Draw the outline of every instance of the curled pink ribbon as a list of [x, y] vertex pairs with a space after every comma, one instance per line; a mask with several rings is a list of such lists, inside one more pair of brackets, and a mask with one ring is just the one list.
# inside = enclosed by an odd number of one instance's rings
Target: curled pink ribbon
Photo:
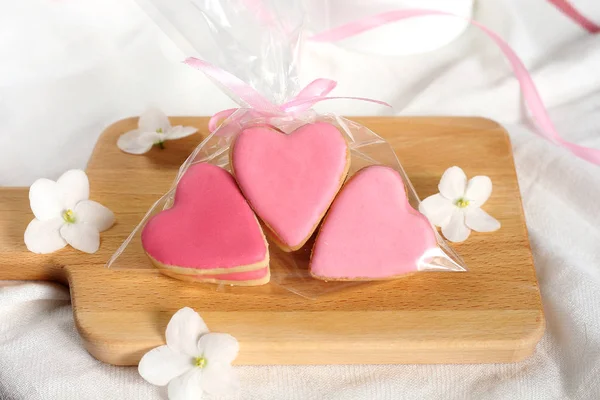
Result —
[[[328, 79], [320, 78], [311, 82], [289, 101], [279, 106], [272, 103], [249, 85], [232, 74], [205, 61], [192, 57], [185, 60], [184, 63], [205, 73], [208, 77], [217, 82], [225, 89], [236, 96], [245, 108], [257, 116], [276, 116], [293, 114], [308, 110], [315, 104], [321, 101], [336, 99], [348, 99], [371, 102], [391, 107], [388, 103], [378, 100], [360, 97], [337, 97], [327, 96], [336, 86], [338, 82]], [[208, 125], [210, 132], [214, 132], [222, 121], [230, 117], [239, 108], [233, 108], [218, 112], [211, 117]]]
[[571, 4], [566, 0], [547, 0], [566, 16], [572, 19], [575, 23], [579, 24], [582, 28], [593, 34], [600, 32], [600, 26], [595, 23], [591, 20], [586, 17], [582, 14]]
[[433, 15], [444, 15], [463, 19], [482, 30], [495, 42], [507, 58], [520, 85], [524, 98], [533, 118], [540, 128], [540, 134], [548, 140], [567, 149], [572, 153], [581, 158], [595, 164], [600, 165], [600, 150], [582, 146], [569, 142], [560, 136], [550, 118], [534, 83], [532, 78], [523, 63], [507, 43], [493, 31], [478, 22], [468, 18], [440, 11], [420, 9], [405, 9], [386, 12], [349, 23], [334, 29], [313, 36], [311, 40], [318, 42], [335, 42], [387, 24], [415, 17]]

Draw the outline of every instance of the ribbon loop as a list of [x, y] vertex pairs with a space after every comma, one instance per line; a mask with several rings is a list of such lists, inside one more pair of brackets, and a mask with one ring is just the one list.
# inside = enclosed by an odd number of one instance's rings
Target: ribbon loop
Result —
[[212, 132], [216, 130], [220, 124], [238, 110], [239, 109], [233, 108], [231, 109], [227, 109], [219, 112], [213, 115], [210, 119], [208, 125], [209, 131]]
[[323, 78], [318, 78], [320, 79], [316, 79], [310, 83], [298, 93], [295, 97], [297, 99], [302, 99], [319, 96], [326, 96], [337, 86], [337, 82], [332, 80]]
[[[391, 107], [388, 103], [373, 99], [358, 97], [328, 97], [327, 95], [337, 86], [337, 82], [329, 79], [322, 78], [316, 79], [307, 85], [293, 98], [288, 102], [278, 106], [272, 103], [249, 85], [232, 74], [205, 61], [191, 57], [186, 59], [184, 63], [203, 72], [210, 78], [215, 81], [244, 103], [245, 108], [249, 108], [258, 116], [275, 116], [283, 114], [292, 114], [308, 110], [315, 104], [323, 100], [340, 99], [347, 99], [370, 102]], [[222, 121], [232, 116], [239, 108], [233, 108], [218, 112], [210, 118], [208, 126], [210, 132], [216, 131]]]

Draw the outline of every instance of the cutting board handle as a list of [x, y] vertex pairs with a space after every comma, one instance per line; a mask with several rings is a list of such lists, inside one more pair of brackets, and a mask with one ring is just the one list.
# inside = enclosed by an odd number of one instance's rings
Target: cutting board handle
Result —
[[28, 193], [30, 188], [2, 188], [0, 198], [0, 252], [3, 256], [0, 260], [0, 280], [43, 280], [67, 283], [67, 276], [64, 261], [60, 261], [57, 253], [44, 255], [40, 255], [29, 252], [24, 244], [23, 235], [28, 224], [33, 217], [29, 204]]
[[27, 265], [23, 265], [12, 263], [7, 263], [3, 262], [0, 268], [0, 280], [32, 280], [51, 281], [68, 285], [67, 272], [64, 265], [58, 265], [51, 262], [42, 261], [38, 264], [27, 263]]

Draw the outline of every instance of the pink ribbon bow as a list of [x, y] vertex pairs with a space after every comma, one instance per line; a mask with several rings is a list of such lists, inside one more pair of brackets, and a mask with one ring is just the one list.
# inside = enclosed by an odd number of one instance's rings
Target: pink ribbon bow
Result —
[[[338, 82], [328, 79], [320, 78], [311, 82], [289, 101], [281, 105], [275, 105], [249, 85], [232, 74], [205, 61], [192, 57], [185, 60], [184, 63], [203, 72], [210, 78], [216, 81], [229, 91], [235, 95], [250, 112], [257, 116], [276, 116], [293, 114], [308, 110], [315, 104], [323, 100], [340, 99], [348, 99], [371, 102], [391, 107], [388, 103], [378, 100], [360, 97], [333, 97], [327, 96], [336, 86]], [[221, 121], [230, 117], [239, 108], [233, 108], [218, 112], [210, 118], [208, 128], [213, 133], [218, 127]]]

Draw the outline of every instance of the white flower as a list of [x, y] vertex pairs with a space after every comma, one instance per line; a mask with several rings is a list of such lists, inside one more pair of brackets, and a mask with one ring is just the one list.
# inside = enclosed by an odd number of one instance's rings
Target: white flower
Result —
[[167, 116], [161, 111], [157, 109], [149, 109], [139, 117], [138, 124], [138, 129], [127, 132], [120, 136], [116, 144], [122, 151], [133, 154], [142, 154], [148, 152], [154, 144], [164, 149], [164, 142], [167, 140], [173, 140], [186, 137], [197, 132], [197, 128], [192, 127], [176, 126], [172, 127]]
[[88, 200], [89, 196], [89, 183], [86, 173], [81, 170], [68, 170], [55, 182], [48, 179], [38, 179], [31, 185], [29, 193], [30, 206], [35, 217], [26, 228], [24, 235], [24, 241], [29, 251], [40, 254], [51, 253], [64, 247], [67, 243], [78, 250], [88, 253], [93, 253], [98, 250], [100, 241], [98, 233], [111, 227], [114, 222], [114, 214], [107, 208], [96, 202]]
[[418, 210], [427, 217], [431, 223], [442, 228], [443, 235], [452, 242], [461, 242], [467, 239], [472, 229], [478, 232], [491, 232], [500, 229], [500, 222], [479, 208], [490, 198], [492, 190], [492, 183], [490, 178], [486, 176], [475, 176], [467, 182], [467, 178], [463, 170], [457, 166], [453, 166], [445, 171], [438, 186], [440, 193], [431, 196], [422, 201]]
[[239, 349], [239, 345], [236, 339], [229, 334], [215, 333], [209, 333], [208, 328], [198, 313], [190, 308], [185, 307], [176, 312], [168, 323], [166, 330], [166, 345], [155, 348], [144, 355], [139, 363], [138, 370], [143, 379], [154, 385], [161, 386], [168, 385], [168, 396], [170, 400], [199, 400], [204, 392], [213, 395], [227, 394], [238, 390], [239, 385], [237, 376], [231, 363], [237, 356]]

